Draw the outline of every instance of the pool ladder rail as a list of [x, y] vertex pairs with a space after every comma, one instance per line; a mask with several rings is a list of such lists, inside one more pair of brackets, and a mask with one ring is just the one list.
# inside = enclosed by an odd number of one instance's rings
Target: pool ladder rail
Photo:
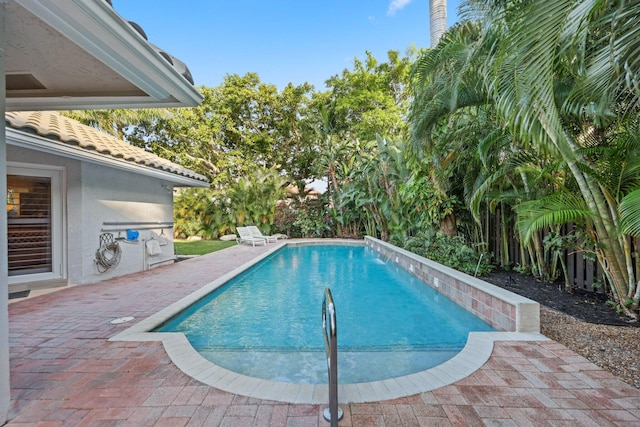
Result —
[[331, 423], [331, 427], [338, 427], [338, 421], [343, 418], [343, 411], [338, 405], [338, 377], [337, 354], [337, 335], [336, 314], [335, 307], [330, 289], [326, 287], [322, 307], [322, 322], [328, 371], [329, 397], [329, 407], [324, 410], [323, 415], [326, 420]]

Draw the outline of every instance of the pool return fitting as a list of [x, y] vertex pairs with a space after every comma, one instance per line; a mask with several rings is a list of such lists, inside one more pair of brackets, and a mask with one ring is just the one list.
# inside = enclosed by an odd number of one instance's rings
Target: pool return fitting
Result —
[[[329, 394], [329, 407], [323, 411], [324, 418], [331, 423], [331, 427], [338, 427], [338, 422], [343, 416], [343, 411], [338, 405], [338, 377], [337, 354], [337, 335], [336, 314], [335, 307], [330, 289], [326, 287], [322, 307], [322, 323], [324, 335], [325, 349], [327, 359]], [[329, 316], [327, 323], [327, 311]]]

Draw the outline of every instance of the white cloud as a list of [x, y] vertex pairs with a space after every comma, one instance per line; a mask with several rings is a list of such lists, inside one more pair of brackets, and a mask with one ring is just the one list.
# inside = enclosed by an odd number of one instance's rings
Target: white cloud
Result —
[[387, 13], [388, 16], [393, 16], [396, 12], [397, 11], [402, 9], [409, 4], [413, 0], [392, 0], [389, 6]]

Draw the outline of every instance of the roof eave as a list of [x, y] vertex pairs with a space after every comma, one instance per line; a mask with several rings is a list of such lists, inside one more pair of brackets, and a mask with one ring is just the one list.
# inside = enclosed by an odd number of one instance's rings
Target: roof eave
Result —
[[75, 146], [59, 143], [53, 144], [51, 140], [41, 136], [18, 130], [6, 127], [6, 141], [8, 145], [34, 150], [41, 152], [82, 161], [88, 162], [143, 175], [161, 179], [170, 183], [177, 187], [195, 187], [208, 188], [210, 185], [208, 181], [204, 181], [163, 170], [149, 167], [121, 159], [107, 157], [97, 152], [93, 153], [83, 148]]
[[83, 98], [61, 97], [47, 99], [39, 98], [6, 99], [6, 110], [32, 110], [37, 106], [41, 109], [63, 110], [68, 109], [95, 108], [187, 107], [199, 105], [203, 98], [196, 88], [159, 54], [152, 45], [148, 42], [106, 2], [91, 0], [14, 0], [20, 5], [44, 21], [70, 40], [94, 56], [143, 91], [149, 97], [124, 97], [112, 96]]
[[6, 111], [54, 111], [94, 109], [117, 109], [128, 108], [132, 109], [145, 108], [158, 108], [187, 107], [184, 103], [172, 98], [159, 100], [146, 97], [128, 97], [108, 98], [107, 97], [49, 97], [9, 98], [6, 99]]

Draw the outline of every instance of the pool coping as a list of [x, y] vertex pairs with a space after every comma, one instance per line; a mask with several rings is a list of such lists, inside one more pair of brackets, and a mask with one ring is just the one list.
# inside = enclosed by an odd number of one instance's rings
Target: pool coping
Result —
[[[286, 246], [322, 244], [336, 244], [364, 246], [364, 240], [324, 239], [304, 240], [306, 239], [277, 243], [272, 249], [213, 281], [165, 308], [142, 320], [109, 339], [109, 341], [161, 341], [172, 361], [181, 371], [204, 384], [235, 394], [267, 400], [299, 404], [322, 404], [328, 401], [328, 384], [296, 384], [269, 380], [246, 376], [223, 368], [207, 360], [192, 347], [183, 333], [169, 332], [148, 332], [244, 271]], [[379, 381], [351, 384], [338, 384], [338, 399], [340, 403], [358, 403], [388, 400], [430, 391], [453, 383], [471, 374], [481, 367], [490, 358], [495, 341], [550, 341], [543, 334], [532, 332], [471, 332], [463, 350], [451, 359], [431, 369], [408, 375]]]

